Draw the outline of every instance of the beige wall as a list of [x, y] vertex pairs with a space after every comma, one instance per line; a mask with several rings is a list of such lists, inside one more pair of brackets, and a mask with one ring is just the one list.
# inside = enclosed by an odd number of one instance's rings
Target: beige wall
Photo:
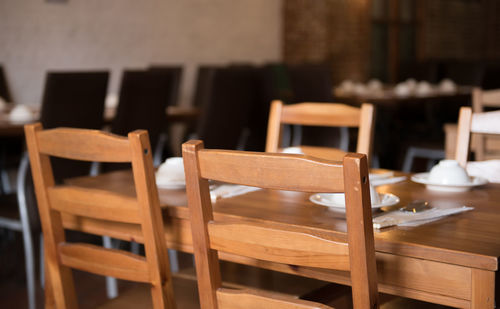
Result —
[[108, 68], [112, 70], [110, 92], [116, 92], [122, 69], [142, 67], [152, 63], [182, 63], [185, 67], [182, 95], [184, 104], [189, 104], [197, 65], [202, 64], [234, 62], [250, 62], [259, 63], [281, 60], [282, 22], [282, 0], [68, 0], [58, 3], [45, 0], [0, 0], [0, 61], [6, 69], [14, 99], [20, 103], [39, 104], [46, 70], [54, 69]]

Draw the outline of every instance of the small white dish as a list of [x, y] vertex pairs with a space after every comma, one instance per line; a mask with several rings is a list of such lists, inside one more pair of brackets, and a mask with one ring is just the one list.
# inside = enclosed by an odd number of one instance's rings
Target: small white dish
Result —
[[[329, 207], [333, 210], [341, 212], [345, 212], [345, 202], [340, 201], [344, 198], [344, 193], [318, 193], [310, 196], [309, 200], [314, 203], [320, 205]], [[380, 202], [376, 204], [372, 203], [372, 210], [376, 210], [380, 208], [385, 207], [392, 206], [397, 204], [401, 201], [398, 196], [388, 193], [380, 193]]]
[[450, 184], [436, 183], [429, 180], [429, 173], [421, 173], [412, 175], [411, 180], [417, 183], [425, 184], [427, 189], [435, 191], [448, 192], [464, 192], [470, 189], [470, 188], [486, 184], [489, 182], [485, 179], [480, 177], [471, 177], [471, 181], [467, 183], [459, 184]]
[[442, 160], [430, 170], [428, 180], [429, 182], [437, 184], [452, 185], [460, 185], [470, 183], [471, 181], [465, 169], [459, 165], [459, 163], [455, 160]]
[[156, 179], [157, 187], [163, 189], [181, 189], [185, 187], [185, 177], [184, 170], [183, 161], [182, 157], [172, 157], [174, 158], [169, 158], [162, 164], [161, 164], [156, 173]]

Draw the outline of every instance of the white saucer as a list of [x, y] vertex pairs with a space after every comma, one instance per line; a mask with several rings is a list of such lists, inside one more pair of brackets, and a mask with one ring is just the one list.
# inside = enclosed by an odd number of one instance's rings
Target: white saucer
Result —
[[186, 185], [185, 181], [178, 181], [180, 182], [170, 181], [172, 182], [162, 183], [157, 183], [157, 187], [160, 189], [168, 189], [172, 190], [179, 189], [184, 189]]
[[486, 184], [489, 182], [485, 178], [477, 177], [471, 177], [472, 182], [458, 185], [440, 184], [436, 183], [432, 183], [428, 181], [429, 173], [420, 173], [412, 176], [411, 180], [417, 183], [426, 184], [427, 189], [435, 191], [450, 192], [464, 192], [470, 189], [470, 188]]
[[[325, 206], [330, 207], [337, 211], [345, 212], [345, 204], [336, 202], [331, 199], [332, 194], [344, 194], [342, 193], [318, 193], [310, 196], [309, 200], [314, 203]], [[398, 196], [388, 193], [380, 193], [380, 197], [381, 201], [377, 204], [372, 204], [372, 210], [379, 209], [377, 208], [392, 206], [397, 204], [401, 201]]]

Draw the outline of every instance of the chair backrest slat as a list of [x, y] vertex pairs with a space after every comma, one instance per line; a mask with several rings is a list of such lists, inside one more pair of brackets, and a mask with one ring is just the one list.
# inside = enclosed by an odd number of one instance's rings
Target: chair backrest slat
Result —
[[142, 222], [139, 206], [136, 199], [111, 192], [82, 188], [67, 186], [69, 187], [56, 187], [48, 188], [48, 197], [52, 208], [61, 212], [82, 216], [106, 220], [138, 224]]
[[317, 303], [299, 299], [292, 299], [284, 297], [275, 293], [267, 293], [260, 291], [225, 289], [224, 288], [217, 291], [218, 309], [253, 309], [262, 308], [285, 309], [328, 309], [331, 307]]
[[[341, 193], [344, 189], [342, 179], [337, 175], [342, 175], [342, 166], [339, 161], [337, 165], [327, 164], [325, 163], [329, 161], [324, 160], [325, 164], [321, 164], [307, 156], [279, 155], [272, 153], [261, 153], [257, 156], [253, 153], [236, 153], [232, 151], [222, 150], [204, 150], [202, 155], [199, 156], [199, 161], [201, 176], [208, 179], [217, 179], [224, 182], [235, 183], [251, 186], [262, 186], [270, 189], [291, 190], [314, 192], [322, 192], [334, 190]], [[306, 170], [309, 172], [297, 177], [297, 173]], [[227, 169], [231, 170], [231, 173], [227, 173]], [[295, 168], [285, 168], [291, 166]]]
[[[368, 169], [366, 156], [361, 154], [347, 154], [341, 162], [323, 160], [301, 155], [258, 153], [236, 151], [204, 150], [202, 141], [191, 141], [183, 144], [183, 154], [191, 225], [201, 305], [203, 309], [225, 308], [218, 301], [227, 302], [226, 308], [239, 308], [233, 296], [222, 292], [218, 256], [218, 251], [226, 253], [289, 265], [319, 267], [338, 270], [350, 270], [352, 283], [354, 308], [378, 308], [378, 300], [374, 244], [368, 177]], [[275, 223], [271, 224], [250, 220], [233, 218], [226, 221], [215, 220], [209, 190], [208, 179], [272, 189], [279, 189], [309, 192], [346, 192], [347, 237], [326, 236], [311, 229]], [[241, 299], [247, 301], [248, 308], [270, 307], [275, 308], [328, 308], [317, 304], [299, 304], [274, 299], [264, 301], [264, 297], [245, 292]]]
[[238, 255], [243, 255], [262, 260], [285, 263], [293, 265], [326, 268], [336, 265], [336, 269], [350, 271], [349, 258], [349, 252], [346, 240], [340, 241], [325, 239], [320, 235], [317, 235], [313, 232], [298, 231], [288, 228], [278, 228], [268, 224], [264, 225], [257, 224], [209, 222], [208, 226], [208, 230], [210, 237], [210, 245], [213, 249]]
[[[151, 148], [147, 131], [135, 131], [128, 134], [128, 138], [121, 137], [94, 130], [60, 128], [43, 131], [41, 124], [25, 125], [25, 131], [45, 243], [48, 276], [53, 292], [57, 308], [77, 308], [73, 279], [70, 267], [103, 275], [141, 282], [146, 282], [150, 285], [154, 309], [175, 308], [166, 244], [163, 232], [163, 224], [158, 194], [155, 182]], [[98, 189], [55, 184], [50, 157], [60, 157], [68, 159], [107, 162], [131, 162], [134, 178], [136, 197], [122, 195], [118, 192], [109, 192]], [[144, 242], [146, 257], [100, 247], [78, 244], [69, 244], [65, 238], [62, 219], [62, 215], [70, 213], [77, 216], [103, 219], [109, 222], [125, 222], [139, 224]]]
[[37, 135], [40, 153], [52, 156], [75, 160], [109, 162], [131, 162], [130, 146], [127, 138], [118, 136], [108, 133], [95, 130], [90, 135], [88, 131], [82, 131], [81, 129], [67, 128], [60, 128], [56, 130], [47, 130], [36, 133]]
[[374, 123], [374, 107], [370, 104], [362, 104], [361, 109], [344, 104], [332, 103], [315, 103], [309, 102], [286, 105], [281, 101], [272, 101], [269, 118], [266, 146], [266, 152], [277, 152], [281, 146], [281, 132], [284, 124], [312, 126], [333, 127], [357, 127], [359, 128], [356, 152], [365, 154], [370, 158], [372, 144]]
[[[113, 249], [104, 249], [100, 247], [88, 244], [77, 244], [61, 243], [58, 247], [62, 264], [69, 267], [82, 270], [93, 273], [96, 273], [121, 279], [139, 282], [150, 282], [147, 262], [145, 258], [125, 251]], [[100, 263], [95, 263], [95, 261], [100, 261]]]

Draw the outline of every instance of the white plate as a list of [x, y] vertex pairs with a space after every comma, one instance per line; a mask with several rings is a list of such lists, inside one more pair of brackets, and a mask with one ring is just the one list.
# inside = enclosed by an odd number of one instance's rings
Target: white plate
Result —
[[[339, 211], [345, 212], [345, 204], [336, 202], [331, 199], [332, 194], [344, 194], [342, 193], [318, 193], [310, 196], [309, 200], [314, 203], [317, 204], [333, 208], [334, 210]], [[381, 202], [377, 204], [372, 204], [372, 210], [379, 209], [377, 208], [392, 206], [397, 204], [401, 201], [398, 196], [388, 193], [380, 193]]]
[[458, 185], [441, 184], [429, 182], [428, 178], [430, 173], [420, 173], [412, 176], [411, 180], [417, 183], [426, 184], [427, 189], [436, 191], [449, 192], [464, 192], [470, 189], [470, 188], [486, 184], [489, 182], [485, 178], [477, 177], [471, 177], [472, 181], [469, 183]]

